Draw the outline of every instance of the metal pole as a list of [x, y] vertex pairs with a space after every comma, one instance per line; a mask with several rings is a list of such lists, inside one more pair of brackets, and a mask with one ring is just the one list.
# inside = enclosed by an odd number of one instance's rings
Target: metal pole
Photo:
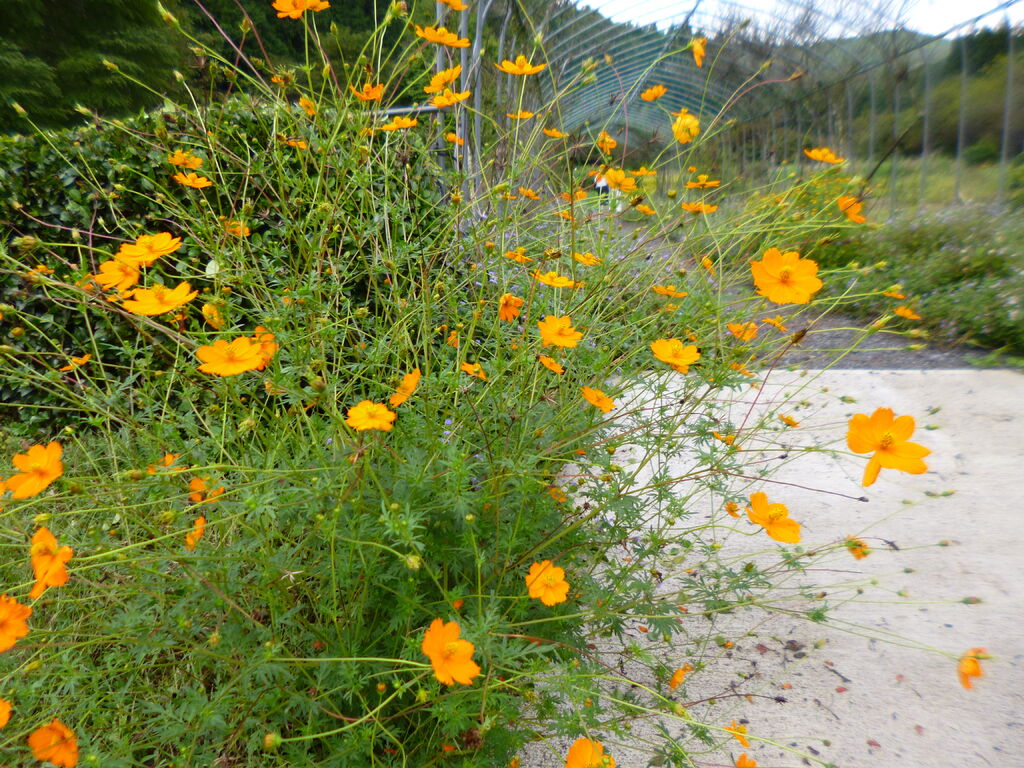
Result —
[[968, 73], [967, 68], [967, 55], [966, 34], [960, 37], [961, 67], [960, 96], [958, 126], [956, 164], [954, 195], [954, 202], [963, 202], [961, 195], [961, 186], [963, 167], [963, 155], [966, 138], [966, 110]]
[[897, 204], [898, 162], [899, 149], [895, 144], [899, 136], [900, 90], [900, 80], [898, 79], [894, 82], [893, 93], [892, 137], [894, 142], [894, 146], [890, 156], [890, 215], [895, 216]]
[[923, 211], [927, 189], [927, 179], [930, 148], [931, 94], [931, 67], [925, 54], [924, 59], [924, 95], [921, 150], [919, 195], [918, 206], [919, 211]]
[[1005, 202], [1007, 187], [1007, 175], [1011, 120], [1010, 121], [1013, 105], [1014, 55], [1015, 57], [1014, 42], [1015, 30], [1006, 19], [1005, 24], [1008, 32], [1007, 55], [1007, 68], [1005, 84], [1003, 121], [1001, 136], [1000, 158], [998, 192], [998, 202], [1001, 204]]
[[870, 103], [869, 126], [868, 165], [874, 164], [876, 141], [876, 99], [875, 76], [873, 71], [869, 78]]
[[844, 128], [845, 134], [845, 153], [847, 158], [850, 158], [851, 166], [853, 162], [853, 141], [852, 137], [853, 133], [853, 98], [851, 89], [848, 81], [844, 85], [845, 90], [846, 108], [846, 119]]

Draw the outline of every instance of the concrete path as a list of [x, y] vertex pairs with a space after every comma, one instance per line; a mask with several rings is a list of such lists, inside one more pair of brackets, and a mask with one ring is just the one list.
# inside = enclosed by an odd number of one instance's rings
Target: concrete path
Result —
[[[853, 535], [867, 539], [874, 552], [857, 562], [844, 550], [836, 551], [809, 577], [825, 587], [829, 621], [823, 624], [755, 610], [737, 611], [719, 618], [710, 632], [740, 638], [732, 649], [712, 645], [699, 655], [708, 668], [687, 684], [682, 702], [718, 696], [718, 702], [693, 704], [687, 710], [700, 722], [724, 726], [734, 719], [746, 723], [752, 742], [747, 750], [723, 733], [732, 762], [744, 751], [763, 768], [813, 765], [805, 756], [844, 768], [963, 768], [967, 766], [1024, 766], [1024, 419], [1024, 375], [1004, 370], [844, 370], [774, 373], [757, 398], [759, 408], [788, 393], [812, 404], [783, 409], [802, 423], [784, 437], [795, 448], [819, 445], [845, 451], [846, 423], [852, 414], [886, 406], [917, 419], [914, 440], [931, 448], [928, 474], [914, 476], [885, 469], [868, 490], [859, 485], [866, 459], [815, 451], [781, 467], [771, 479], [795, 485], [763, 485], [771, 500], [782, 502], [803, 526], [804, 546], [815, 547]], [[653, 723], [642, 723], [626, 743], [609, 738], [605, 746], [622, 768], [647, 766], [651, 752], [635, 748], [654, 735]], [[754, 527], [738, 519], [735, 532], [720, 539], [724, 550], [765, 563], [778, 561], [766, 548], [766, 537], [741, 535]], [[972, 691], [958, 684], [956, 656], [972, 647], [985, 647], [993, 657]], [[656, 640], [636, 632], [635, 642], [649, 643], [671, 669], [694, 660], [693, 647], [658, 648]], [[522, 766], [561, 766], [550, 752], [529, 750]], [[690, 755], [696, 766], [731, 766], [721, 751]], [[750, 389], [732, 405], [740, 422], [755, 392]], [[870, 498], [864, 503], [819, 493], [799, 485]], [[674, 735], [686, 732], [685, 722], [669, 719], [663, 725]], [[625, 671], [641, 679], [650, 672], [625, 662]], [[738, 692], [754, 696], [720, 696], [734, 682]], [[792, 607], [806, 610], [807, 602], [795, 601]]]

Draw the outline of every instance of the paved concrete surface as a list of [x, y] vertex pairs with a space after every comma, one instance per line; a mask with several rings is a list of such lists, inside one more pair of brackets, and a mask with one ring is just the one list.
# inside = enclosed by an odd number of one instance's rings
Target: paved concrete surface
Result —
[[[725, 726], [733, 719], [745, 722], [753, 741], [747, 750], [726, 736], [726, 750], [690, 755], [696, 766], [729, 766], [744, 751], [763, 768], [833, 763], [841, 768], [962, 768], [966, 766], [1024, 766], [1024, 375], [1004, 370], [844, 370], [774, 373], [759, 394], [748, 389], [730, 406], [738, 423], [757, 394], [757, 410], [795, 393], [794, 405], [781, 410], [802, 422], [783, 439], [794, 448], [820, 446], [845, 450], [846, 422], [852, 414], [886, 406], [917, 419], [916, 440], [932, 449], [927, 474], [915, 476], [888, 470], [867, 490], [859, 485], [866, 458], [813, 451], [781, 466], [772, 480], [796, 485], [759, 484], [749, 487], [787, 505], [791, 516], [803, 524], [804, 546], [819, 546], [854, 534], [867, 540], [875, 552], [857, 562], [844, 550], [833, 553], [808, 576], [826, 588], [830, 620], [823, 624], [755, 610], [732, 612], [693, 636], [718, 633], [739, 639], [734, 647], [704, 646], [697, 654], [683, 643], [667, 649], [640, 632], [632, 633], [673, 668], [698, 658], [708, 665], [677, 697], [697, 721]], [[740, 519], [720, 540], [724, 551], [765, 564], [778, 559], [765, 535], [747, 536], [754, 526]], [[655, 734], [649, 721], [624, 742], [609, 738], [605, 745], [621, 767], [649, 765], [650, 752], [638, 747]], [[956, 679], [956, 655], [980, 645], [993, 655], [973, 690], [963, 690]], [[523, 767], [562, 765], [548, 750], [524, 753]], [[625, 660], [625, 671], [641, 681], [653, 682], [648, 670]], [[826, 495], [797, 485], [868, 497], [867, 503]], [[671, 734], [685, 733], [685, 722], [672, 718], [661, 721]], [[731, 685], [752, 697], [720, 695]], [[807, 602], [793, 601], [793, 607], [806, 610]], [[714, 695], [716, 703], [694, 703]]]

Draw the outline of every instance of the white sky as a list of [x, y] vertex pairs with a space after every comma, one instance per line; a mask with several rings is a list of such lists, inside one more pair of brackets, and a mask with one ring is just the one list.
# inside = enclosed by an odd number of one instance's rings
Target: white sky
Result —
[[[930, 34], [938, 34], [1003, 4], [1004, 0], [976, 0], [969, 2], [962, 0], [888, 0], [891, 6], [904, 8], [905, 26], [909, 29]], [[642, 24], [657, 23], [659, 27], [685, 19], [697, 0], [580, 0], [579, 5], [594, 8], [615, 21]], [[801, 0], [706, 0], [702, 0], [691, 24], [699, 30], [709, 25], [709, 18], [720, 17], [732, 9], [746, 15], [773, 14], [782, 19], [793, 19], [796, 15], [795, 7]], [[1006, 17], [1013, 24], [1024, 23], [1024, 0], [1017, 0], [1009, 8], [989, 15], [980, 24], [984, 26], [999, 26]], [[860, 2], [843, 2], [839, 5], [856, 18], [859, 6], [865, 9], [877, 5], [878, 0], [860, 0]], [[830, 5], [830, 0], [815, 0], [815, 6], [821, 7]], [[841, 25], [849, 31], [850, 23]], [[701, 22], [702, 15], [706, 23]]]

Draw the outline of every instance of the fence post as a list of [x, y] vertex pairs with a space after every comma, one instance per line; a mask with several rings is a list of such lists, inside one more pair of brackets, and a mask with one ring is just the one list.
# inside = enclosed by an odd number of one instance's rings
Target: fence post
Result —
[[1010, 117], [1012, 112], [1013, 103], [1015, 40], [1015, 30], [1007, 18], [1005, 23], [1008, 32], [1007, 55], [1007, 69], [1005, 82], [1004, 105], [1001, 138], [998, 190], [998, 198], [999, 205], [1005, 203], [1007, 188], [1007, 176], [1011, 121]]
[[966, 42], [967, 36], [963, 35], [960, 39], [961, 67], [961, 75], [957, 143], [956, 166], [954, 192], [954, 202], [963, 202], [961, 195], [961, 187], [963, 167], [963, 155], [966, 138], [966, 109], [968, 73], [967, 66], [967, 47]]

